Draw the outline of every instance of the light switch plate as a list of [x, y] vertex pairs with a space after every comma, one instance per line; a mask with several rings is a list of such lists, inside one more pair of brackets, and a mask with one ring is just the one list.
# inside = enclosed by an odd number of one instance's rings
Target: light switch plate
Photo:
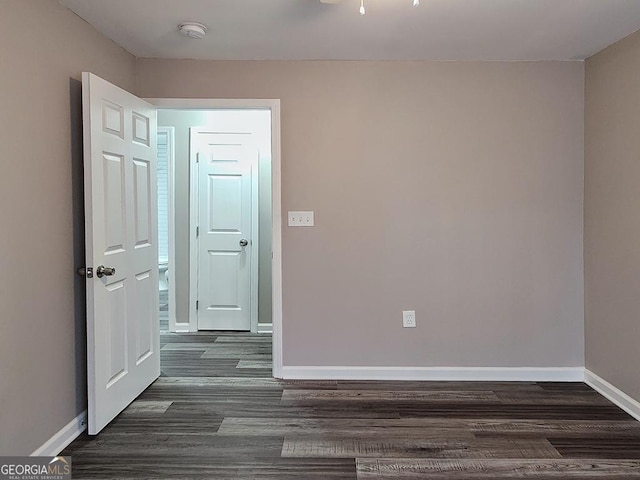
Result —
[[293, 227], [314, 227], [314, 211], [288, 211], [288, 226]]

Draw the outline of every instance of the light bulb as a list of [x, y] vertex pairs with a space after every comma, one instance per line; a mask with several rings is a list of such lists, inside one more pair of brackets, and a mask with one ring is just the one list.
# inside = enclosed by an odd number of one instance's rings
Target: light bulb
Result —
[[413, 6], [419, 6], [420, 4], [420, 0], [413, 0]]
[[359, 11], [360, 15], [365, 15], [366, 12], [364, 4], [364, 0], [361, 0], [361, 3]]

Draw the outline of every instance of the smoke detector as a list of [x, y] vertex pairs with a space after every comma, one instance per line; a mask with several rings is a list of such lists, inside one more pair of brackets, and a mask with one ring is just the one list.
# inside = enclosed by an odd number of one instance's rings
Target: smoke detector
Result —
[[193, 22], [184, 22], [180, 24], [179, 23], [178, 28], [179, 32], [188, 37], [194, 39], [201, 39], [205, 37], [207, 29], [205, 25], [199, 23]]

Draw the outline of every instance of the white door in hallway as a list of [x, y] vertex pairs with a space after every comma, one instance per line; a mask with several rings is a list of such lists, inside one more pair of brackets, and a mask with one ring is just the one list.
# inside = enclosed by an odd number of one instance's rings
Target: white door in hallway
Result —
[[84, 160], [86, 237], [87, 333], [88, 407], [88, 434], [97, 434], [160, 375], [158, 300], [156, 143], [156, 112], [153, 106], [92, 74], [83, 73]]
[[251, 326], [252, 284], [252, 257], [255, 253], [253, 229], [254, 201], [257, 197], [254, 187], [253, 177], [257, 167], [258, 151], [250, 133], [216, 133], [203, 128], [191, 128], [192, 148], [197, 148], [198, 226], [197, 322], [199, 330], [234, 330], [249, 331]]

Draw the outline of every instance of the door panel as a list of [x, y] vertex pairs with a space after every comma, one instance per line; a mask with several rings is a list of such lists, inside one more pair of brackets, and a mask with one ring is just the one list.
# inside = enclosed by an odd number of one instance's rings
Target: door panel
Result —
[[122, 156], [105, 153], [103, 154], [104, 166], [104, 211], [102, 216], [105, 222], [106, 245], [105, 254], [124, 252], [126, 226], [124, 221], [123, 212], [125, 207], [124, 188], [123, 184], [124, 178], [124, 159]]
[[134, 175], [134, 209], [135, 215], [134, 219], [135, 227], [135, 244], [136, 248], [151, 246], [150, 233], [151, 235], [151, 224], [152, 218], [150, 207], [152, 200], [150, 197], [151, 189], [150, 181], [151, 177], [149, 161], [138, 159], [133, 160], [134, 167], [133, 171]]
[[114, 104], [106, 100], [102, 99], [102, 131], [109, 134], [115, 135], [123, 139], [124, 137], [124, 108], [120, 105]]
[[[199, 330], [224, 329], [247, 331], [251, 329], [251, 277], [253, 193], [252, 175], [257, 167], [258, 152], [250, 133], [214, 133], [201, 129], [192, 129], [192, 137], [198, 152], [199, 227], [198, 250], [198, 326]], [[246, 239], [246, 245], [241, 245]]]
[[109, 373], [107, 383], [109, 386], [118, 377], [122, 374], [126, 373], [127, 364], [126, 331], [127, 316], [125, 287], [123, 281], [117, 282], [105, 285], [106, 295], [107, 321], [108, 338], [109, 342], [107, 349], [109, 356]]
[[[87, 277], [87, 358], [88, 380], [88, 432], [95, 435], [158, 377], [160, 372], [159, 348], [157, 234], [156, 151], [156, 112], [152, 106], [123, 90], [89, 73], [83, 73], [83, 99], [85, 162], [85, 204], [87, 267], [93, 268], [93, 277]], [[99, 266], [112, 267], [102, 278], [97, 274]]]
[[155, 329], [153, 328], [157, 318], [153, 309], [155, 308], [155, 302], [149, 301], [157, 292], [157, 285], [152, 283], [152, 271], [147, 271], [136, 275], [136, 296], [148, 300], [137, 303], [135, 313], [138, 320], [136, 325], [137, 327], [136, 364], [138, 365], [148, 357], [153, 351]]
[[145, 115], [134, 111], [132, 115], [133, 115], [133, 141], [141, 144], [146, 146], [150, 146], [150, 119]]
[[243, 179], [243, 175], [209, 175], [208, 194], [208, 200], [207, 211], [209, 212], [207, 233], [242, 233], [242, 209]]
[[[239, 283], [241, 275], [239, 275], [241, 268], [239, 260], [242, 255], [242, 252], [216, 251], [209, 251], [208, 264], [208, 273], [211, 277], [210, 287], [211, 285], [210, 304], [205, 306], [208, 309], [240, 309], [243, 301], [243, 291], [242, 287]], [[216, 272], [228, 272], [227, 276], [216, 275]]]

